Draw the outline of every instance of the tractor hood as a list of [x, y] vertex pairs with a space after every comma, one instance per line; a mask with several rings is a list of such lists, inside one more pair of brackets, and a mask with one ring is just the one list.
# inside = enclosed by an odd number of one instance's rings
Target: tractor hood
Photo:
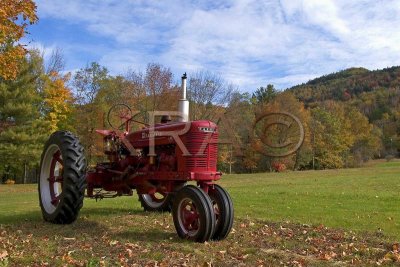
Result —
[[217, 131], [217, 125], [211, 121], [203, 120], [187, 122], [173, 122], [161, 124], [157, 124], [153, 127], [145, 128], [141, 130], [131, 133], [126, 136], [127, 140], [136, 148], [148, 147], [150, 143], [150, 137], [154, 137], [155, 143], [157, 145], [175, 144], [176, 143], [175, 139], [179, 137], [180, 138], [184, 136], [189, 133], [196, 132], [204, 132], [208, 133]]

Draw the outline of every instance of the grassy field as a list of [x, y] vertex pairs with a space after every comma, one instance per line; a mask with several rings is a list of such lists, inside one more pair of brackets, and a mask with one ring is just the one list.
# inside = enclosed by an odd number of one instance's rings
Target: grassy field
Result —
[[237, 175], [225, 175], [219, 183], [229, 190], [234, 202], [235, 212], [234, 229], [226, 241], [195, 244], [178, 239], [170, 215], [143, 212], [136, 197], [125, 197], [98, 201], [86, 199], [78, 222], [68, 226], [53, 225], [43, 222], [38, 204], [36, 185], [0, 185], [0, 266], [42, 265], [115, 266], [129, 266], [133, 264], [155, 266], [187, 265], [212, 266], [237, 266], [241, 265], [256, 266], [322, 266], [356, 264], [360, 266], [382, 264], [397, 264], [400, 258], [397, 244], [400, 234], [400, 212], [400, 161], [388, 162], [378, 162], [365, 168], [353, 169]]

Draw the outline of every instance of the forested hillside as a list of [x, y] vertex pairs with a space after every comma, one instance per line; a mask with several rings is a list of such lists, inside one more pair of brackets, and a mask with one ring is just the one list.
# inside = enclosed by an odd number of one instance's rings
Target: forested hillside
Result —
[[399, 132], [400, 134], [400, 67], [393, 67], [384, 69], [372, 71], [362, 68], [352, 68], [317, 78], [306, 83], [291, 88], [286, 90], [292, 93], [309, 108], [323, 105], [330, 101], [340, 103], [357, 108], [363, 115], [367, 117], [369, 122], [373, 124], [382, 133], [381, 138], [383, 145], [381, 157], [394, 155], [398, 153], [400, 145]]

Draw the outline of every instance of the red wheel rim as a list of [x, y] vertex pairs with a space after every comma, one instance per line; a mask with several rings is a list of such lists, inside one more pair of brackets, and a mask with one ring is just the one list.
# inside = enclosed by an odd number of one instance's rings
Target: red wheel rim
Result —
[[51, 203], [53, 206], [57, 206], [60, 200], [61, 192], [62, 192], [63, 180], [63, 163], [60, 150], [59, 150], [54, 153], [51, 161], [49, 177], [48, 179], [49, 183], [50, 195], [51, 199]]
[[179, 206], [179, 221], [181, 226], [186, 233], [187, 235], [192, 236], [196, 234], [198, 232], [200, 224], [200, 217], [196, 207], [194, 203], [189, 199], [183, 199]]

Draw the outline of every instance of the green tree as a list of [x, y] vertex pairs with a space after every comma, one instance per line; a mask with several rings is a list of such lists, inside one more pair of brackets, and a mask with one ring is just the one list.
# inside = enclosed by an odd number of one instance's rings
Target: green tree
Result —
[[89, 66], [81, 69], [74, 75], [73, 80], [73, 85], [76, 90], [76, 97], [77, 103], [81, 105], [90, 104], [94, 103], [97, 94], [102, 87], [102, 83], [109, 77], [108, 70], [104, 67], [93, 61]]
[[102, 89], [106, 80], [110, 77], [106, 68], [93, 61], [91, 64], [86, 67], [79, 70], [73, 77], [72, 84], [75, 90], [76, 107], [73, 114], [73, 119], [75, 123], [77, 133], [81, 141], [85, 147], [85, 152], [90, 163], [94, 156], [102, 156], [101, 145], [101, 138], [95, 133], [95, 129], [103, 128], [105, 123], [105, 115], [101, 105], [96, 100], [97, 95]]
[[23, 61], [21, 65], [20, 71], [15, 80], [7, 80], [0, 78], [0, 125], [2, 125], [0, 136], [0, 162], [2, 163], [0, 167], [9, 166], [14, 173], [16, 172], [21, 176], [24, 166], [33, 166], [38, 164], [43, 144], [48, 137], [50, 129], [49, 124], [43, 117], [41, 112], [42, 100], [40, 96], [39, 88], [42, 83], [41, 76], [43, 73], [43, 62], [42, 58], [37, 51], [31, 51]]
[[[214, 108], [214, 112], [219, 111], [222, 116], [214, 121], [218, 123], [220, 140], [227, 142], [218, 146], [221, 151], [219, 162], [221, 167], [226, 170], [232, 170], [235, 172], [246, 172], [256, 170], [259, 156], [251, 152], [249, 137], [254, 119], [254, 113], [249, 94], [247, 93], [233, 92], [230, 97], [230, 101], [227, 107]], [[217, 114], [212, 114], [213, 117], [217, 117]]]
[[252, 97], [256, 103], [267, 103], [271, 101], [275, 98], [278, 93], [277, 91], [272, 84], [268, 84], [267, 87], [261, 87], [256, 90], [253, 94]]
[[321, 107], [318, 107], [312, 110], [312, 116], [311, 127], [313, 154], [314, 168], [320, 169], [329, 168], [340, 168], [344, 166], [343, 154], [349, 150], [349, 145], [342, 141], [343, 135], [343, 125], [339, 118], [332, 113]]

